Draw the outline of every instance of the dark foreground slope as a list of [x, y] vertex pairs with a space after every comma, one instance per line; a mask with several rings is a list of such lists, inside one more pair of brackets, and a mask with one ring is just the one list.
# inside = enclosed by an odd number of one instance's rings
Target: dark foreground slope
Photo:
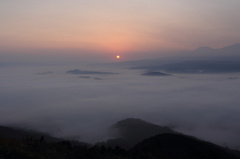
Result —
[[46, 133], [34, 131], [29, 131], [22, 129], [13, 128], [4, 126], [0, 126], [0, 137], [8, 138], [13, 139], [20, 139], [24, 138], [28, 136], [31, 137], [29, 136], [34, 136], [34, 137], [39, 138], [44, 135], [45, 141], [52, 142], [58, 142], [62, 140], [58, 138], [55, 138]]
[[51, 142], [48, 143], [44, 142], [40, 139], [27, 138], [22, 140], [0, 138], [0, 159], [239, 159], [239, 157], [235, 156], [228, 150], [210, 143], [206, 142], [190, 137], [182, 135], [176, 134], [161, 134], [145, 140], [135, 146], [135, 147], [128, 151], [124, 150], [119, 147], [111, 148], [103, 146], [96, 146], [92, 147], [82, 146], [72, 146], [69, 141], [64, 141], [51, 143]]
[[55, 142], [51, 143], [51, 142], [47, 143], [42, 141], [38, 139], [28, 138], [20, 140], [14, 139], [9, 139], [1, 138], [0, 136], [0, 159], [133, 159], [126, 151], [117, 147], [113, 149], [108, 149], [104, 147], [98, 147], [76, 146], [72, 146], [70, 142], [68, 141]]
[[[110, 128], [114, 130], [117, 130], [121, 138], [110, 140], [107, 142], [93, 146], [89, 145], [75, 144], [71, 141], [62, 141], [62, 139], [57, 139], [58, 141], [47, 141], [41, 136], [36, 136], [37, 133], [23, 131], [5, 127], [1, 127], [0, 136], [0, 159], [74, 159], [146, 159], [203, 159], [240, 159], [239, 151], [227, 149], [199, 139], [175, 132], [167, 127], [163, 127], [146, 122], [139, 119], [129, 119], [119, 121]], [[131, 149], [127, 151], [125, 147], [121, 147], [122, 145], [131, 147]], [[24, 135], [28, 134], [28, 138]]]
[[145, 140], [139, 143], [129, 151], [131, 154], [137, 158], [142, 159], [161, 159], [159, 158], [168, 159], [233, 159], [238, 158], [229, 151], [229, 150], [211, 143], [200, 140], [189, 136], [178, 134], [160, 134]]

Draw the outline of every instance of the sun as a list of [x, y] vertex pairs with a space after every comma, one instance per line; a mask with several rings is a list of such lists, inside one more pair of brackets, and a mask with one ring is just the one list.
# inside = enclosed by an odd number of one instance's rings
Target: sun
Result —
[[119, 59], [120, 59], [120, 55], [117, 55], [116, 58]]

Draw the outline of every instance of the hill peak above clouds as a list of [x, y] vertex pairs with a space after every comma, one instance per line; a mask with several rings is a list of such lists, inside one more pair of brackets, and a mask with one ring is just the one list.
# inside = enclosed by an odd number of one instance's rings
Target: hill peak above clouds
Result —
[[150, 137], [154, 136], [158, 134], [169, 133], [178, 133], [165, 126], [164, 127], [147, 122], [140, 119], [130, 118], [129, 118], [119, 121], [115, 124], [110, 127], [110, 130], [114, 132], [117, 132], [117, 134], [116, 138], [107, 140], [106, 142], [97, 143], [97, 145], [102, 145], [114, 147], [118, 145], [119, 146], [126, 149], [130, 149], [131, 148], [138, 143], [143, 140]]

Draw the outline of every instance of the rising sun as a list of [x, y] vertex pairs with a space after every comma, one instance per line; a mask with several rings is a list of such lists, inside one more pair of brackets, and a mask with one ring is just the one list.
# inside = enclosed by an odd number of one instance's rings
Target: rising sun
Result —
[[118, 59], [121, 57], [118, 55], [115, 57]]

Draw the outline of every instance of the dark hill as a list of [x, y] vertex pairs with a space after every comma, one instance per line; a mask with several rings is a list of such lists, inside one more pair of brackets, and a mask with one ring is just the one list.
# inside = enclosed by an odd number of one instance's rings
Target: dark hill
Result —
[[111, 130], [115, 132], [118, 132], [118, 138], [109, 140], [106, 142], [99, 143], [97, 144], [114, 147], [118, 145], [119, 146], [126, 149], [130, 149], [131, 148], [138, 143], [147, 138], [154, 136], [158, 134], [167, 133], [178, 133], [174, 131], [167, 127], [163, 127], [153, 124], [147, 122], [140, 119], [129, 118], [118, 122], [110, 127]]
[[147, 122], [140, 119], [128, 118], [129, 119], [122, 120], [111, 126], [110, 128], [114, 130], [118, 130], [120, 134], [121, 137], [124, 138], [128, 139], [131, 138], [138, 138], [144, 137], [141, 139], [145, 139], [147, 135], [148, 136], [153, 136], [160, 133], [176, 133], [176, 132], [167, 127], [163, 127], [150, 123]]
[[205, 141], [199, 140], [195, 138], [184, 135], [178, 134], [160, 134], [145, 140], [139, 143], [135, 146], [129, 151], [131, 154], [137, 158], [152, 159], [166, 158], [171, 159], [232, 159], [237, 158], [237, 157], [233, 155], [230, 151], [224, 148]]
[[[50, 135], [46, 133], [35, 131], [21, 129], [17, 128], [13, 128], [4, 126], [0, 126], [0, 138], [13, 139], [23, 139], [29, 137], [27, 138], [32, 138], [39, 139], [43, 136], [45, 141], [48, 142], [60, 142], [64, 140], [64, 139], [53, 137]], [[73, 140], [70, 140], [72, 141], [68, 141], [73, 145], [84, 145], [91, 146], [90, 144]]]
[[58, 142], [63, 140], [56, 138], [55, 138], [46, 133], [34, 131], [30, 131], [22, 129], [13, 128], [4, 126], [0, 126], [0, 137], [15, 139], [20, 139], [24, 138], [28, 136], [29, 137], [33, 137], [33, 136], [37, 138], [41, 138], [39, 137], [44, 136], [45, 140], [51, 142]]

